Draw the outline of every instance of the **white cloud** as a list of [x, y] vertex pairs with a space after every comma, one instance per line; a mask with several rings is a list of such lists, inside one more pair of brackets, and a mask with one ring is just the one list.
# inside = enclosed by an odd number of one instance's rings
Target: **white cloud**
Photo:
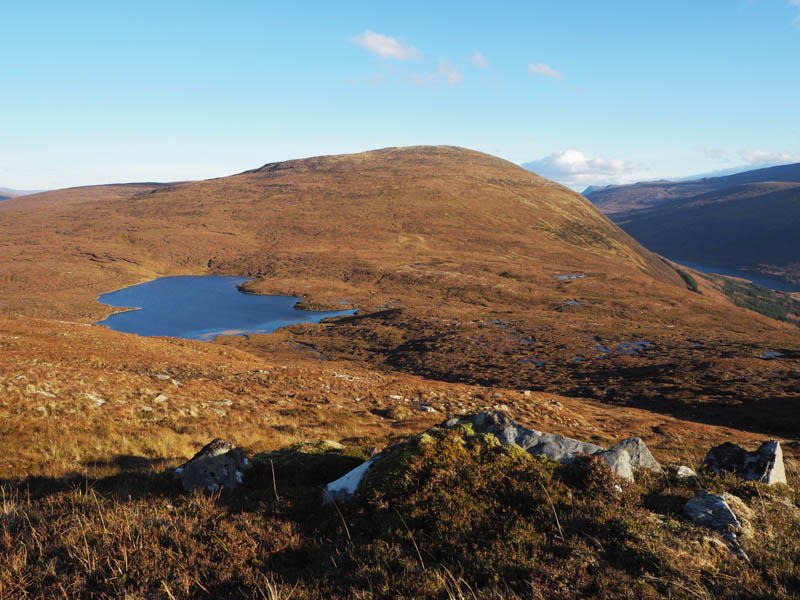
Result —
[[605, 185], [611, 183], [625, 183], [635, 181], [635, 175], [642, 170], [638, 164], [617, 159], [610, 159], [601, 157], [591, 158], [584, 156], [579, 150], [566, 150], [551, 154], [535, 161], [521, 164], [523, 167], [544, 177], [574, 188], [579, 189], [588, 185]]
[[407, 43], [401, 38], [395, 38], [377, 33], [368, 29], [362, 33], [353, 37], [349, 41], [353, 44], [362, 47], [384, 59], [391, 58], [399, 60], [412, 60], [421, 58], [422, 54], [417, 48]]
[[545, 77], [554, 78], [559, 80], [564, 79], [564, 74], [552, 68], [548, 65], [543, 63], [529, 63], [529, 70], [534, 74]]
[[764, 166], [795, 163], [800, 162], [800, 153], [767, 152], [755, 149], [748, 149], [740, 152], [741, 158], [750, 166], [755, 165]]
[[441, 59], [437, 71], [437, 75], [443, 79], [448, 85], [455, 85], [461, 82], [463, 78], [462, 74], [459, 71], [457, 65], [445, 59]]
[[482, 55], [479, 51], [475, 51], [473, 55], [468, 60], [477, 68], [483, 70], [487, 70], [491, 69], [491, 62]]
[[410, 77], [411, 83], [417, 87], [425, 87], [438, 88], [440, 83], [444, 82], [448, 85], [457, 85], [463, 80], [463, 76], [459, 70], [456, 64], [446, 59], [442, 58], [435, 72], [424, 74], [412, 74]]
[[438, 87], [437, 77], [437, 73], [430, 73], [426, 74], [412, 74], [410, 77], [412, 84], [417, 87]]

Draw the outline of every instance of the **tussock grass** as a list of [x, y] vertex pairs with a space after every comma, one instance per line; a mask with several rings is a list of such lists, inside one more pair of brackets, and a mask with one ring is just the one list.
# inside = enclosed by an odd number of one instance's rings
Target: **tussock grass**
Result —
[[[517, 448], [503, 448], [492, 436], [476, 435], [466, 428], [456, 431], [431, 430], [389, 450], [384, 460], [376, 464], [356, 498], [338, 509], [321, 505], [321, 486], [359, 463], [352, 455], [368, 449], [326, 451], [322, 445], [301, 445], [260, 456], [242, 491], [182, 494], [167, 471], [139, 470], [97, 479], [35, 479], [0, 484], [0, 557], [0, 596], [12, 598], [40, 597], [153, 598], [493, 598], [793, 598], [800, 592], [800, 494], [786, 487], [769, 487], [725, 477], [701, 475], [697, 480], [677, 480], [668, 475], [641, 475], [633, 485], [618, 481], [594, 459], [565, 466], [532, 457]], [[736, 560], [714, 532], [691, 524], [681, 513], [682, 504], [699, 489], [726, 490], [741, 497], [751, 511], [749, 536], [740, 538], [751, 563]]]

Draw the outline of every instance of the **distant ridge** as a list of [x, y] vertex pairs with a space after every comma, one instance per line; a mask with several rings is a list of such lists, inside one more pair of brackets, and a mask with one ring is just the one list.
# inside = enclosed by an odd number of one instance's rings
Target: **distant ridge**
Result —
[[588, 191], [585, 196], [643, 245], [670, 258], [717, 266], [752, 270], [771, 275], [777, 275], [794, 282], [800, 281], [800, 245], [797, 233], [800, 229], [800, 163], [751, 170], [731, 175], [680, 182], [652, 182], [623, 186], [614, 186]]
[[790, 164], [756, 169], [718, 177], [710, 177], [685, 181], [669, 181], [665, 180], [644, 182], [627, 185], [616, 185], [601, 187], [590, 186], [582, 193], [604, 213], [612, 217], [632, 211], [653, 207], [668, 201], [688, 198], [748, 183], [768, 182], [800, 182], [800, 163]]
[[46, 190], [20, 190], [0, 187], [0, 201], [5, 200], [16, 197], [34, 194], [42, 192]]

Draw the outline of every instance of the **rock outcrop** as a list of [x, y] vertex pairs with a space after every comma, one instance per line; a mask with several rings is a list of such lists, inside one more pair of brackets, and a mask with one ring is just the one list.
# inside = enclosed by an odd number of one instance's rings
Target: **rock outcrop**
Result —
[[516, 444], [533, 455], [539, 455], [558, 462], [569, 464], [577, 457], [583, 455], [595, 455], [603, 459], [606, 465], [621, 478], [632, 481], [634, 468], [662, 472], [661, 467], [641, 439], [633, 437], [624, 440], [607, 450], [598, 445], [569, 438], [560, 435], [538, 431], [521, 426], [502, 412], [493, 411], [449, 419], [443, 425], [450, 428], [462, 425], [471, 425], [478, 433], [492, 433], [504, 445]]
[[740, 512], [751, 512], [742, 500], [735, 496], [725, 493], [721, 495], [713, 494], [706, 491], [698, 491], [685, 505], [683, 511], [695, 524], [709, 527], [720, 533], [727, 541], [735, 555], [744, 560], [749, 560], [739, 543], [737, 534], [747, 534], [750, 526], [744, 518], [737, 517], [731, 506], [736, 506]]
[[620, 477], [633, 482], [633, 469], [639, 469], [648, 470], [660, 473], [662, 469], [642, 440], [637, 437], [630, 437], [620, 442], [608, 450], [596, 452], [595, 455], [603, 459], [606, 465]]
[[222, 487], [228, 490], [234, 489], [242, 483], [245, 470], [249, 467], [249, 462], [243, 451], [231, 443], [221, 439], [217, 438], [205, 446], [186, 463], [175, 470], [180, 479], [184, 490], [191, 491], [198, 489], [212, 491]]
[[734, 444], [727, 442], [710, 450], [701, 465], [701, 469], [706, 469], [714, 473], [730, 472], [745, 480], [757, 481], [769, 485], [780, 483], [787, 483], [781, 446], [777, 440], [770, 440], [761, 445], [756, 451], [750, 452]]
[[602, 447], [588, 442], [583, 442], [555, 434], [543, 432], [520, 426], [504, 413], [495, 411], [451, 418], [443, 424], [446, 428], [452, 428], [462, 425], [471, 425], [477, 433], [490, 433], [496, 436], [502, 445], [516, 444], [532, 454], [544, 456], [549, 459], [567, 464], [571, 462], [576, 456], [584, 454], [595, 454], [604, 450]]
[[[451, 429], [467, 425], [476, 434], [493, 434], [502, 446], [516, 445], [533, 455], [542, 456], [554, 461], [569, 464], [579, 456], [594, 455], [600, 457], [609, 468], [620, 477], [630, 481], [634, 480], [634, 468], [661, 472], [662, 468], [652, 455], [642, 440], [634, 437], [625, 439], [607, 451], [598, 445], [524, 427], [515, 422], [503, 412], [494, 411], [451, 418], [439, 426]], [[328, 484], [323, 493], [323, 503], [327, 504], [332, 501], [343, 502], [351, 498], [369, 469], [381, 457], [380, 453], [335, 481]]]

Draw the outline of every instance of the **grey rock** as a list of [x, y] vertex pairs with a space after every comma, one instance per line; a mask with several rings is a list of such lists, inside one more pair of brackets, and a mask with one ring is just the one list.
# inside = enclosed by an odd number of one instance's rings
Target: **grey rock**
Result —
[[678, 479], [682, 479], [696, 476], [696, 472], [691, 468], [684, 465], [680, 465], [677, 469], [675, 473]]
[[544, 456], [549, 459], [567, 464], [571, 463], [575, 457], [584, 454], [593, 454], [605, 450], [600, 446], [554, 434], [534, 430], [519, 425], [502, 412], [494, 411], [452, 418], [445, 422], [445, 426], [451, 428], [464, 424], [471, 424], [477, 433], [490, 433], [496, 436], [502, 445], [516, 444], [532, 454]]
[[698, 491], [685, 505], [683, 511], [695, 524], [711, 527], [713, 529], [722, 531], [731, 528], [735, 531], [741, 528], [741, 524], [722, 495], [712, 494], [706, 491]]
[[236, 489], [242, 482], [244, 473], [249, 466], [249, 461], [242, 450], [229, 442], [217, 438], [205, 446], [191, 459], [176, 470], [185, 491], [200, 489], [211, 491], [223, 487], [229, 490]]
[[555, 434], [538, 431], [521, 426], [501, 411], [494, 411], [452, 418], [445, 422], [443, 426], [451, 428], [466, 424], [471, 425], [477, 433], [490, 433], [496, 436], [502, 445], [516, 444], [532, 454], [539, 455], [558, 462], [569, 464], [579, 455], [598, 455], [618, 476], [633, 482], [633, 469], [644, 469], [662, 472], [661, 467], [651, 454], [642, 440], [634, 437], [625, 439], [607, 451], [598, 445], [569, 438]]
[[777, 440], [770, 440], [761, 445], [756, 451], [750, 452], [734, 444], [727, 442], [710, 450], [700, 467], [715, 473], [730, 472], [745, 480], [757, 481], [770, 485], [778, 483], [787, 483], [781, 446]]
[[617, 475], [629, 481], [633, 481], [633, 469], [642, 469], [661, 473], [663, 469], [650, 452], [643, 441], [637, 437], [630, 437], [620, 442], [607, 451], [601, 451], [596, 453]]
[[611, 448], [608, 452], [613, 452], [619, 449], [624, 449], [630, 456], [630, 462], [632, 467], [636, 469], [641, 469], [654, 471], [660, 473], [664, 471], [661, 466], [651, 453], [644, 442], [639, 437], [631, 437], [623, 440]]
[[634, 481], [634, 476], [632, 467], [630, 454], [623, 448], [619, 448], [615, 447], [607, 451], [598, 452], [596, 456], [602, 458], [605, 464], [618, 476], [629, 481]]
[[726, 540], [735, 555], [744, 560], [748, 560], [738, 541], [737, 534], [743, 531], [743, 523], [737, 517], [726, 500], [726, 496], [738, 500], [743, 504], [738, 498], [726, 494], [720, 495], [712, 494], [706, 491], [698, 491], [685, 505], [683, 511], [695, 524], [709, 527], [720, 533]]

